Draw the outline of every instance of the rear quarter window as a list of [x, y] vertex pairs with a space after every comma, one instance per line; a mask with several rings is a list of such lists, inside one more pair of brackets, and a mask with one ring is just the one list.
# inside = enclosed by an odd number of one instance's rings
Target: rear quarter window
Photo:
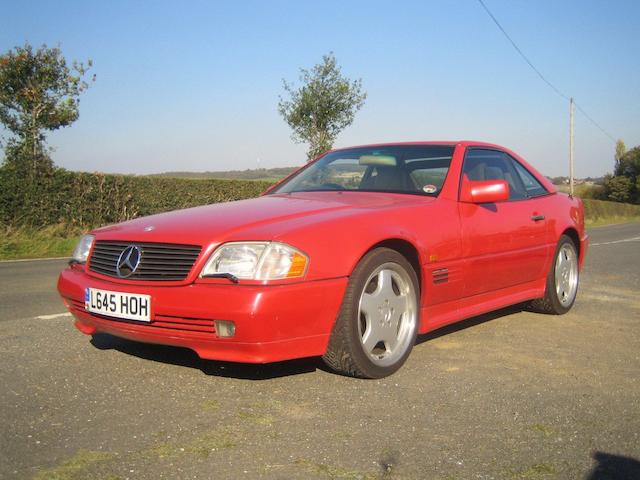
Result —
[[545, 195], [549, 193], [543, 185], [524, 167], [518, 162], [514, 160], [513, 163], [518, 174], [525, 188], [526, 193], [528, 197], [535, 197]]

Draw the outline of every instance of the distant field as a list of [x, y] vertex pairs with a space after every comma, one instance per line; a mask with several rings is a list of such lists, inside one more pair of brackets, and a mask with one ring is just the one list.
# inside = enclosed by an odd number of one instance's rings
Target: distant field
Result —
[[240, 180], [263, 181], [274, 183], [282, 179], [300, 167], [278, 167], [280, 168], [258, 169], [235, 170], [229, 171], [216, 171], [194, 172], [167, 172], [148, 175], [152, 177], [181, 178], [194, 179], [227, 179]]

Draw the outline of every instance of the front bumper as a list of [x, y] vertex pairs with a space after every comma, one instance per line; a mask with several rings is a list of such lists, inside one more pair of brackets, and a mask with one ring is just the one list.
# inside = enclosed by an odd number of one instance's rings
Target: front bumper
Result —
[[[89, 276], [81, 268], [69, 267], [62, 272], [58, 281], [58, 290], [65, 304], [76, 319], [75, 325], [82, 332], [89, 335], [101, 332], [137, 341], [185, 347], [194, 350], [201, 358], [250, 363], [265, 363], [325, 354], [332, 327], [338, 314], [347, 283], [347, 277], [317, 281], [273, 286], [224, 284], [192, 284], [183, 286], [133, 285], [107, 281]], [[140, 322], [115, 319], [87, 312], [84, 306], [84, 295], [87, 287], [120, 292], [151, 295], [151, 322]], [[230, 320], [236, 324], [236, 335], [230, 339], [216, 336], [214, 320]]]

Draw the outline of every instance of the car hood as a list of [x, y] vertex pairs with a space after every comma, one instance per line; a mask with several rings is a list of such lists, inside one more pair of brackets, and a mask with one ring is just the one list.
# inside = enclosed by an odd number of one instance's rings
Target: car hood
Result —
[[94, 231], [98, 239], [146, 242], [160, 242], [201, 245], [233, 240], [270, 240], [278, 237], [297, 221], [303, 218], [307, 221], [316, 218], [324, 223], [334, 217], [363, 214], [376, 210], [405, 206], [415, 201], [432, 202], [433, 198], [421, 196], [370, 192], [299, 192], [301, 193], [269, 195], [251, 199], [210, 205], [149, 216], [101, 228]]

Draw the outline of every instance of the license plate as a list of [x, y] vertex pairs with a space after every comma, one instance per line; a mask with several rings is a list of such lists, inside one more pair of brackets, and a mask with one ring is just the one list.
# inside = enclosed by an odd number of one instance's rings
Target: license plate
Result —
[[116, 318], [149, 322], [151, 318], [150, 315], [151, 299], [150, 295], [145, 295], [125, 293], [109, 291], [91, 288], [86, 288], [85, 293], [85, 307], [86, 311]]

